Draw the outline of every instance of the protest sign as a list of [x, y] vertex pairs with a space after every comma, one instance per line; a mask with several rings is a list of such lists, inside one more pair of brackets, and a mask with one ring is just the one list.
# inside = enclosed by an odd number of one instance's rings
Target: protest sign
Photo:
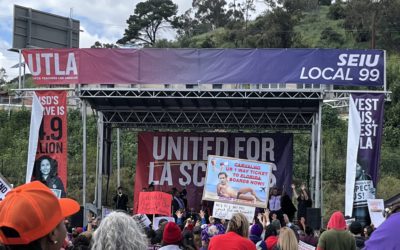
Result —
[[225, 219], [229, 220], [232, 218], [232, 214], [237, 213], [241, 213], [245, 215], [249, 222], [250, 223], [252, 223], [254, 218], [255, 212], [255, 207], [246, 206], [237, 204], [230, 204], [226, 203], [214, 202], [213, 213], [213, 217], [221, 219]]
[[384, 214], [383, 216], [384, 207], [384, 203], [383, 199], [368, 199], [367, 201], [369, 213], [371, 219], [371, 223], [375, 226], [375, 228], [379, 227], [383, 222], [385, 219]]
[[299, 243], [298, 250], [315, 250], [315, 247], [300, 240]]
[[132, 217], [140, 224], [142, 228], [144, 228], [148, 227], [151, 223], [150, 219], [146, 216], [148, 215], [142, 214], [137, 214]]
[[3, 200], [4, 199], [6, 194], [12, 189], [11, 186], [5, 177], [0, 174], [0, 200]]
[[153, 225], [152, 226], [153, 230], [157, 230], [159, 226], [161, 220], [164, 219], [168, 221], [169, 222], [175, 222], [174, 217], [171, 217], [163, 216], [161, 217], [154, 217], [153, 221]]
[[153, 192], [140, 192], [139, 196], [139, 200], [138, 213], [141, 214], [157, 214], [170, 216], [171, 214], [171, 208], [172, 196], [169, 194], [162, 192], [155, 191]]
[[209, 155], [208, 160], [206, 178], [206, 182], [204, 186], [203, 200], [215, 201], [249, 206], [266, 208], [268, 195], [272, 163], [245, 160], [234, 158]]

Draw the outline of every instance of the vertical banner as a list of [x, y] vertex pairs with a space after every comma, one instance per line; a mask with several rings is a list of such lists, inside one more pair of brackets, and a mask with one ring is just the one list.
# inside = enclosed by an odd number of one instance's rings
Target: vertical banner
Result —
[[44, 182], [59, 197], [66, 197], [67, 173], [67, 91], [35, 91], [44, 110], [43, 120], [40, 127], [39, 134], [39, 139], [36, 154], [35, 166], [32, 178]]
[[[384, 94], [360, 93], [351, 95], [352, 100], [357, 112], [354, 111], [354, 108], [350, 107], [349, 120], [354, 118], [354, 116], [359, 116], [359, 120], [360, 124], [349, 123], [349, 134], [354, 133], [359, 129], [359, 137], [353, 140], [359, 140], [357, 144], [353, 141], [347, 143], [354, 146], [358, 144], [357, 150], [348, 146], [347, 159], [356, 157], [356, 162], [352, 161], [352, 165], [346, 165], [346, 216], [348, 206], [347, 204], [351, 203], [348, 193], [354, 191], [352, 216], [356, 218], [361, 224], [366, 225], [370, 223], [367, 202], [368, 199], [374, 199], [377, 182], [380, 159], [381, 143], [383, 128], [384, 98]], [[350, 181], [347, 176], [354, 176], [354, 186], [347, 185]]]
[[292, 181], [293, 151], [293, 135], [280, 133], [272, 134], [240, 133], [196, 133], [154, 132], [140, 132], [138, 136], [138, 157], [136, 167], [134, 202], [134, 212], [138, 210], [139, 193], [153, 184], [154, 190], [168, 192], [175, 188], [179, 191], [186, 190], [187, 204], [188, 209], [192, 208], [199, 209], [202, 198], [208, 159], [209, 155], [223, 156], [271, 163], [270, 181], [269, 186], [286, 187], [290, 189]]
[[34, 169], [34, 165], [38, 143], [38, 138], [40, 127], [42, 122], [44, 109], [39, 100], [35, 92], [33, 93], [32, 102], [32, 106], [30, 124], [29, 142], [28, 149], [27, 169], [26, 174], [26, 183], [30, 182], [32, 178], [32, 176]]

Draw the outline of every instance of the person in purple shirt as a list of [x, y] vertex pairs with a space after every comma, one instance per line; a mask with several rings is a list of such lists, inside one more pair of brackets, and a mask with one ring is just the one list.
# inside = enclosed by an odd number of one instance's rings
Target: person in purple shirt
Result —
[[370, 237], [365, 243], [365, 248], [363, 248], [367, 250], [376, 249], [385, 249], [389, 250], [400, 249], [399, 227], [400, 223], [400, 204], [399, 204], [393, 208], [390, 216], [372, 233]]

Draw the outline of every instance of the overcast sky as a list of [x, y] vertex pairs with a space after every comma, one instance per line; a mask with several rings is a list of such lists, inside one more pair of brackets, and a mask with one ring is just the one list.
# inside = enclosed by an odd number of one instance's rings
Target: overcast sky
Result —
[[[12, 46], [13, 18], [13, 12], [14, 4], [66, 17], [72, 15], [72, 18], [79, 20], [82, 32], [80, 34], [80, 48], [88, 48], [97, 41], [104, 43], [114, 43], [123, 36], [124, 31], [127, 26], [126, 21], [131, 14], [133, 14], [136, 4], [142, 1], [136, 0], [97, 0], [95, 1], [75, 0], [0, 0], [1, 11], [0, 12], [0, 68], [5, 68], [10, 80], [18, 75], [18, 69], [11, 69], [12, 66], [18, 63], [18, 53], [8, 51]], [[183, 13], [191, 7], [192, 0], [172, 0], [178, 5], [179, 13]], [[261, 12], [265, 7], [261, 0], [256, 0], [257, 8], [257, 12]], [[163, 36], [173, 39], [173, 32], [170, 30], [163, 30]]]

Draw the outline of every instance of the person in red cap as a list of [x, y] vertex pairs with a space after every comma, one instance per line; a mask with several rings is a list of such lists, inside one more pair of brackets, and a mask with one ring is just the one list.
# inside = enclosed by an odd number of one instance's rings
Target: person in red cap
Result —
[[74, 200], [66, 198], [58, 199], [48, 187], [39, 181], [35, 181], [20, 186], [10, 191], [2, 202], [0, 202], [0, 243], [10, 250], [19, 249], [58, 250], [62, 247], [67, 233], [64, 221], [65, 218], [78, 212], [80, 208], [79, 204]]
[[163, 234], [162, 245], [162, 247], [158, 249], [161, 250], [174, 250], [181, 249], [180, 247], [182, 243], [182, 233], [180, 228], [176, 223], [172, 222], [168, 222], [165, 226]]
[[217, 235], [211, 238], [208, 250], [226, 249], [247, 250], [256, 250], [256, 246], [252, 241], [248, 239], [249, 229], [249, 223], [246, 217], [241, 213], [234, 213], [232, 217], [228, 224], [228, 226], [226, 234]]
[[347, 226], [343, 214], [339, 211], [335, 211], [332, 215], [328, 223], [327, 228], [328, 230], [322, 233], [318, 241], [317, 250], [355, 250], [356, 248], [355, 240], [349, 231], [346, 230]]

